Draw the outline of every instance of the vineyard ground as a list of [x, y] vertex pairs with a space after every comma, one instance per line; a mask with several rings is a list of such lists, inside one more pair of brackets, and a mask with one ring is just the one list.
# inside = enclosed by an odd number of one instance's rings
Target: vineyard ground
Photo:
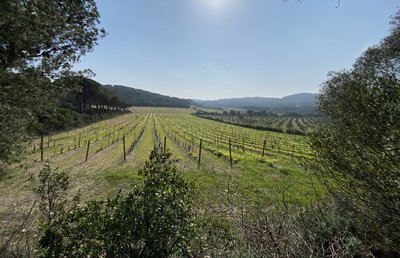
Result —
[[[131, 113], [75, 130], [45, 137], [44, 150], [44, 157], [53, 167], [67, 172], [70, 177], [71, 196], [80, 191], [84, 200], [105, 198], [120, 191], [127, 192], [136, 184], [141, 184], [142, 178], [138, 173], [146, 161], [153, 146], [162, 145], [166, 136], [167, 149], [177, 161], [177, 167], [187, 179], [193, 181], [201, 198], [211, 203], [223, 192], [233, 188], [236, 192], [240, 193], [248, 200], [263, 204], [268, 203], [275, 198], [281, 198], [283, 191], [288, 202], [305, 204], [321, 193], [322, 189], [315, 181], [311, 173], [301, 167], [305, 159], [310, 158], [311, 152], [307, 147], [305, 138], [301, 136], [279, 134], [234, 126], [200, 118], [191, 115], [192, 109], [152, 108], [135, 107], [131, 109]], [[35, 199], [32, 191], [34, 184], [31, 179], [36, 177], [43, 164], [40, 159], [40, 138], [27, 147], [27, 155], [22, 163], [14, 165], [11, 173], [0, 181], [0, 220], [3, 225], [19, 219], [28, 211]], [[227, 138], [232, 141], [233, 169], [230, 165]], [[198, 170], [198, 152], [200, 139], [204, 139], [200, 165]], [[123, 135], [125, 135], [126, 161], [123, 160]], [[265, 156], [261, 157], [263, 139], [266, 143]], [[87, 161], [85, 162], [88, 141], [91, 141]]]

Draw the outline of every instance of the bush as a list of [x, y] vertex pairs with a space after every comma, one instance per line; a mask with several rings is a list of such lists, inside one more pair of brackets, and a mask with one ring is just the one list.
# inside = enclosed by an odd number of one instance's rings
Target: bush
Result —
[[144, 185], [136, 188], [126, 196], [119, 195], [105, 201], [90, 201], [83, 207], [75, 207], [55, 218], [42, 226], [41, 230], [43, 234], [39, 242], [40, 254], [44, 256], [65, 257], [149, 257], [166, 257], [174, 254], [187, 255], [190, 251], [190, 243], [195, 234], [192, 207], [193, 186], [182, 179], [181, 175], [177, 172], [175, 164], [170, 158], [170, 153], [163, 154], [158, 149], [154, 148], [151, 153], [149, 159], [140, 173], [144, 176]]
[[45, 220], [49, 222], [53, 221], [58, 215], [60, 213], [64, 212], [65, 205], [67, 201], [65, 197], [69, 184], [69, 178], [65, 172], [53, 171], [47, 162], [39, 173], [39, 185], [35, 189], [35, 191], [40, 200], [39, 208]]
[[321, 113], [329, 118], [329, 123], [324, 124], [311, 138], [311, 145], [315, 151], [314, 166], [321, 179], [328, 183], [328, 186], [336, 191], [340, 191], [355, 208], [359, 221], [368, 225], [369, 231], [366, 237], [377, 254], [389, 257], [400, 257], [400, 113], [400, 75], [399, 71], [400, 55], [400, 9], [392, 19], [392, 31], [379, 44], [369, 48], [359, 57], [350, 70], [331, 73], [328, 79], [322, 86], [321, 94], [318, 98], [318, 106]]

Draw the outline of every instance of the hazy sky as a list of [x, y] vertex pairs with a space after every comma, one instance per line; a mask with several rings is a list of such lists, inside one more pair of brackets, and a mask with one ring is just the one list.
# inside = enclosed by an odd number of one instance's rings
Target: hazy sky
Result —
[[279, 97], [300, 92], [318, 92], [320, 84], [326, 79], [326, 75], [329, 71], [350, 68], [356, 58], [369, 46], [377, 43], [390, 31], [389, 16], [395, 13], [400, 4], [399, 0], [343, 0], [337, 9], [337, 0], [304, 0], [300, 3], [296, 0], [115, 0], [97, 0], [101, 24], [108, 32], [108, 36], [100, 42], [93, 52], [82, 58], [76, 69], [90, 68], [97, 74], [93, 79], [105, 84], [119, 84], [177, 97], [205, 99], [252, 96], [266, 96]]

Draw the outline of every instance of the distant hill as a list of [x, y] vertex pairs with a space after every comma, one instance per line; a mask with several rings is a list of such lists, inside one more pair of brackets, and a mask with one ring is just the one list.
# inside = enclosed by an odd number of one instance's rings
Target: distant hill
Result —
[[245, 109], [260, 110], [265, 110], [273, 112], [286, 112], [309, 113], [315, 113], [316, 97], [319, 95], [315, 93], [299, 93], [280, 98], [260, 97], [231, 98], [226, 99], [212, 100], [194, 100], [195, 103], [202, 106], [212, 107], [229, 108]]
[[171, 97], [147, 91], [120, 85], [103, 85], [107, 90], [114, 94], [118, 96], [121, 101], [129, 105], [134, 106], [140, 106], [163, 107], [174, 107], [187, 108], [194, 103], [192, 100], [186, 99], [182, 99], [174, 97]]

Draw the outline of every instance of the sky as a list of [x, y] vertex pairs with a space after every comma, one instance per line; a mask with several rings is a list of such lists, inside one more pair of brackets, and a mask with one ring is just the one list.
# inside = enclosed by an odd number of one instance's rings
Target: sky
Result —
[[341, 0], [338, 7], [338, 0], [138, 0], [96, 0], [100, 16], [100, 24], [109, 34], [101, 40], [92, 52], [81, 58], [73, 69], [80, 70], [89, 68], [96, 74], [93, 79], [103, 84], [123, 85], [171, 96], [195, 99], [213, 99], [256, 96], [279, 97], [302, 92], [318, 92], [329, 71], [337, 71], [350, 68], [358, 56], [368, 47], [378, 43], [390, 30], [389, 17], [395, 13], [400, 5], [399, 0]]

